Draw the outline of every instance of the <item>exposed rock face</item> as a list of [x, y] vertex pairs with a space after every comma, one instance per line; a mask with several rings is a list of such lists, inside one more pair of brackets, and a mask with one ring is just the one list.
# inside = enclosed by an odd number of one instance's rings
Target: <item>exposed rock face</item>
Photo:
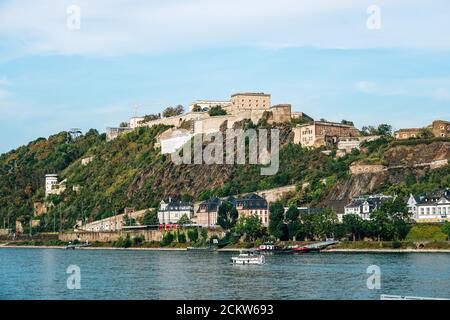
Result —
[[343, 183], [337, 183], [325, 198], [323, 204], [328, 205], [338, 212], [342, 212], [344, 207], [352, 197], [373, 192], [382, 187], [385, 182], [394, 184], [403, 182], [407, 175], [411, 173], [417, 178], [421, 178], [425, 173], [427, 166], [419, 167], [415, 167], [416, 165], [430, 163], [437, 160], [450, 159], [450, 142], [434, 142], [429, 144], [411, 145], [406, 145], [396, 146], [386, 151], [384, 155], [384, 159], [390, 169], [377, 172], [358, 172], [359, 174], [353, 175]]
[[396, 166], [403, 165], [412, 167], [416, 164], [429, 163], [437, 160], [450, 159], [450, 142], [434, 142], [429, 144], [409, 145], [405, 145], [397, 146], [386, 151], [384, 155], [384, 159], [388, 162], [389, 166]]
[[[170, 197], [179, 198], [184, 191], [196, 197], [205, 189], [213, 189], [222, 187], [232, 178], [236, 167], [235, 165], [221, 164], [187, 164], [177, 165], [172, 162], [170, 155], [167, 155], [164, 165], [156, 166], [149, 165], [136, 177], [128, 189], [127, 197], [131, 199], [133, 194], [142, 193], [142, 197], [145, 197], [147, 191], [160, 195], [165, 198]], [[293, 136], [291, 129], [287, 124], [283, 126], [278, 126], [280, 141], [280, 147], [293, 140]], [[235, 123], [235, 129], [244, 128], [245, 122]], [[270, 143], [270, 130], [267, 137]], [[226, 139], [224, 137], [224, 146], [223, 150], [225, 150], [225, 143]], [[224, 163], [226, 158], [223, 158]]]

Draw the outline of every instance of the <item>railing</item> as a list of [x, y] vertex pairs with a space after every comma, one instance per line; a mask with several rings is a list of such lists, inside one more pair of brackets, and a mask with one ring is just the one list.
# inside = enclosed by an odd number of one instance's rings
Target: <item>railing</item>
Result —
[[380, 300], [448, 300], [450, 299], [440, 298], [420, 297], [412, 296], [391, 295], [387, 295], [383, 294], [380, 296]]

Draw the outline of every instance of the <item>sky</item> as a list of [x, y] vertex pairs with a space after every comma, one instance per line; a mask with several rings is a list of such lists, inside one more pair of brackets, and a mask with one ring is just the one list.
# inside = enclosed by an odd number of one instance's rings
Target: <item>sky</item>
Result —
[[294, 111], [302, 111], [317, 119], [324, 118], [331, 121], [353, 120], [358, 127], [388, 123], [395, 128], [425, 126], [435, 119], [450, 120], [450, 2], [446, 0], [423, 1], [383, 0], [238, 0], [149, 0], [145, 1], [95, 0], [24, 0], [20, 1], [0, 0], [0, 154], [33, 140], [75, 127], [86, 131], [93, 127], [103, 133], [108, 126], [116, 126], [136, 113], [140, 115], [161, 112], [165, 107], [181, 104], [185, 106], [198, 99], [227, 100], [233, 92], [250, 91], [271, 93], [273, 103], [291, 103]]

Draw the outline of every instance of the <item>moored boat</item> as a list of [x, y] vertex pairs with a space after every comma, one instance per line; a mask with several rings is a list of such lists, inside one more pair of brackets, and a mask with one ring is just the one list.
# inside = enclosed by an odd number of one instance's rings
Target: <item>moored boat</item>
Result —
[[257, 254], [249, 252], [250, 253], [244, 253], [240, 252], [239, 256], [233, 257], [231, 258], [231, 262], [234, 264], [247, 265], [251, 264], [254, 265], [261, 265], [265, 263], [265, 256], [261, 254]]
[[205, 247], [187, 247], [187, 251], [198, 252], [210, 252], [218, 250], [216, 246], [207, 246]]

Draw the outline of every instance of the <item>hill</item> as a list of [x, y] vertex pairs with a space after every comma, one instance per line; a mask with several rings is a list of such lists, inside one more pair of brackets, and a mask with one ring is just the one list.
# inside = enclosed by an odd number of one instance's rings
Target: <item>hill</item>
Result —
[[[450, 184], [450, 170], [448, 165], [440, 169], [414, 168], [414, 161], [429, 161], [443, 155], [449, 159], [450, 141], [439, 139], [426, 140], [410, 145], [402, 144], [387, 137], [366, 144], [361, 152], [356, 151], [339, 158], [323, 154], [321, 149], [309, 150], [293, 143], [291, 125], [280, 125], [280, 169], [275, 176], [260, 176], [260, 165], [174, 165], [169, 156], [163, 155], [155, 147], [157, 135], [169, 127], [161, 125], [149, 128], [140, 128], [109, 142], [94, 129], [76, 139], [69, 139], [65, 131], [46, 139], [40, 138], [24, 146], [0, 156], [0, 221], [12, 222], [17, 218], [27, 222], [32, 215], [34, 201], [44, 201], [44, 176], [48, 173], [56, 173], [67, 180], [67, 191], [60, 196], [52, 195], [49, 199], [55, 206], [41, 216], [40, 230], [51, 230], [60, 223], [63, 229], [72, 227], [77, 219], [98, 220], [121, 212], [127, 207], [141, 209], [157, 206], [161, 199], [169, 196], [189, 200], [202, 200], [214, 196], [228, 196], [288, 185], [296, 185], [296, 190], [286, 195], [283, 202], [317, 206], [335, 206], [346, 201], [353, 195], [377, 191], [406, 195], [410, 192], [430, 191]], [[349, 170], [350, 164], [358, 163], [405, 164], [400, 168], [384, 172], [351, 176]], [[93, 161], [87, 165], [80, 163], [82, 159], [93, 155]], [[79, 193], [72, 190], [74, 184], [81, 187]]]

